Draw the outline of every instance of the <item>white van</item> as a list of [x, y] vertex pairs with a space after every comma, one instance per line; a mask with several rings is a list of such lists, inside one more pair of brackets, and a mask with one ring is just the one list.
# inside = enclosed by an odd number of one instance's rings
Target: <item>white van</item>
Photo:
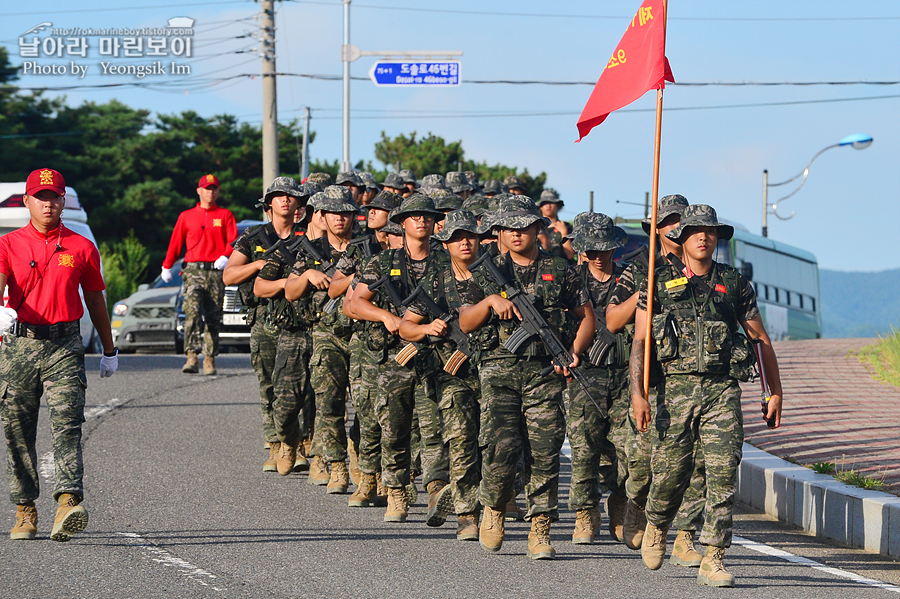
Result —
[[[0, 183], [0, 237], [28, 224], [30, 220], [30, 212], [24, 205], [25, 181], [14, 183]], [[97, 245], [95, 238], [87, 222], [87, 215], [80, 204], [77, 192], [73, 188], [66, 186], [66, 201], [62, 219], [67, 228], [85, 237]], [[102, 347], [86, 309], [81, 321], [81, 335], [87, 353], [100, 353]], [[3, 292], [4, 306], [7, 299], [6, 288]]]

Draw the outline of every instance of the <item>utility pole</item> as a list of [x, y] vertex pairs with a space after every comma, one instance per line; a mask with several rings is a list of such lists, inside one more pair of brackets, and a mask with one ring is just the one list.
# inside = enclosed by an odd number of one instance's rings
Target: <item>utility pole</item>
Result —
[[310, 116], [310, 111], [309, 107], [304, 107], [304, 122], [303, 143], [302, 156], [301, 179], [305, 179], [309, 174], [309, 138]]
[[343, 150], [341, 170], [345, 172], [352, 170], [352, 166], [350, 162], [350, 64], [349, 48], [350, 46], [350, 6], [351, 0], [343, 0], [344, 14], [344, 29], [342, 53], [343, 69]]
[[274, 0], [261, 0], [261, 17], [262, 63], [262, 94], [263, 108], [262, 137], [262, 185], [264, 194], [268, 185], [279, 176], [278, 145], [277, 106], [276, 81], [275, 47]]
[[592, 214], [594, 211], [594, 191], [592, 190], [590, 191], [589, 204], [589, 210]]
[[649, 198], [650, 194], [649, 192], [645, 192], [644, 211], [644, 218], [648, 218], [650, 209], [650, 202]]

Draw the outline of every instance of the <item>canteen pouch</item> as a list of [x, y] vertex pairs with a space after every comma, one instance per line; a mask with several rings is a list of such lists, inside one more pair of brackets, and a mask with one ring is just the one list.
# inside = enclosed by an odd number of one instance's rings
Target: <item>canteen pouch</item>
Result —
[[657, 360], [661, 362], [671, 360], [677, 357], [678, 351], [678, 341], [675, 332], [671, 314], [666, 313], [652, 315], [651, 331], [656, 351]]

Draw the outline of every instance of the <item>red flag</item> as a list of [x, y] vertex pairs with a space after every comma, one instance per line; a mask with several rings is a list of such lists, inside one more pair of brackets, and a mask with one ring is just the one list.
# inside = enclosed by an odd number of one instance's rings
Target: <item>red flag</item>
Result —
[[577, 123], [580, 141], [596, 126], [602, 123], [612, 111], [619, 109], [636, 100], [649, 90], [665, 87], [665, 81], [675, 82], [665, 54], [665, 20], [663, 0], [644, 0], [602, 73]]

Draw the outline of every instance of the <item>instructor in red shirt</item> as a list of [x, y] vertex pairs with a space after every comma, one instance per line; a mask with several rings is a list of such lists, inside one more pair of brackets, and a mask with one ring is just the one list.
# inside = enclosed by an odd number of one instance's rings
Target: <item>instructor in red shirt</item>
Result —
[[111, 376], [117, 369], [118, 362], [110, 328], [98, 251], [92, 242], [66, 228], [60, 219], [65, 202], [65, 183], [61, 173], [44, 167], [34, 171], [27, 177], [24, 202], [30, 213], [29, 224], [0, 238], [0, 290], [8, 286], [8, 303], [0, 311], [0, 333], [3, 337], [0, 352], [0, 414], [7, 444], [7, 468], [11, 501], [17, 505], [16, 524], [10, 534], [11, 539], [35, 539], [38, 518], [35, 502], [39, 495], [38, 463], [35, 444], [41, 396], [45, 396], [50, 418], [55, 480], [54, 498], [58, 506], [50, 537], [54, 541], [67, 541], [86, 527], [89, 515], [81, 504], [83, 497], [82, 423], [84, 419], [86, 379], [83, 346], [79, 323], [84, 311], [79, 292], [81, 287], [85, 305], [103, 346], [100, 368], [100, 377]]
[[[184, 343], [187, 360], [182, 371], [188, 373], [198, 373], [198, 354], [202, 352], [204, 356], [204, 375], [216, 375], [215, 359], [218, 350], [224, 288], [222, 272], [233, 250], [231, 243], [237, 238], [237, 228], [232, 212], [216, 204], [219, 191], [219, 181], [215, 175], [207, 174], [199, 180], [197, 191], [199, 202], [195, 207], [180, 214], [172, 234], [166, 257], [162, 266], [161, 278], [168, 283], [172, 278], [171, 268], [185, 245], [186, 249], [183, 265], [183, 309], [185, 314]], [[201, 346], [201, 321], [206, 323]]]

